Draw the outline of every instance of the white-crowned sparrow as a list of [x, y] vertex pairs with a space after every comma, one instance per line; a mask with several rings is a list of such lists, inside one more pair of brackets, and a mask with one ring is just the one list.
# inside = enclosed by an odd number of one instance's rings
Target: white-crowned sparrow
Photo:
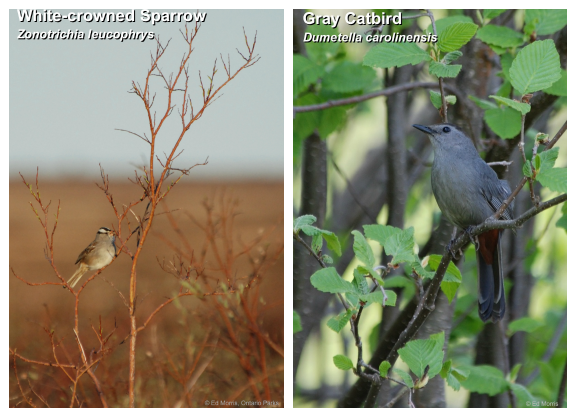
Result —
[[87, 246], [80, 254], [74, 264], [79, 264], [78, 269], [68, 281], [69, 287], [74, 287], [86, 271], [93, 270], [97, 270], [111, 263], [116, 253], [115, 240], [114, 232], [105, 227], [101, 227], [98, 231], [94, 241]]

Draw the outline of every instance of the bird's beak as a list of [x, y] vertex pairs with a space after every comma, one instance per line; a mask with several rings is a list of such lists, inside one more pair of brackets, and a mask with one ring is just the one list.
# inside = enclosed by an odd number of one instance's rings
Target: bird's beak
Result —
[[414, 124], [413, 127], [427, 134], [432, 135], [437, 132], [426, 126], [417, 124]]

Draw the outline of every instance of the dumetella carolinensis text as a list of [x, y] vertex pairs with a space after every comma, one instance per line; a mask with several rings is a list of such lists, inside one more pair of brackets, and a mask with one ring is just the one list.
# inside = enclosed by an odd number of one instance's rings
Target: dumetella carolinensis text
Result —
[[[458, 227], [465, 230], [471, 226], [479, 225], [495, 213], [512, 192], [506, 180], [499, 179], [494, 171], [479, 155], [471, 140], [455, 125], [445, 123], [428, 126], [412, 125], [428, 135], [434, 148], [434, 160], [431, 172], [432, 189], [438, 205], [449, 221]], [[478, 302], [479, 316], [485, 322], [490, 319], [497, 323], [505, 314], [505, 296], [503, 282], [502, 257], [500, 238], [502, 230], [492, 230], [477, 236], [478, 240], [477, 253], [479, 298]], [[506, 220], [512, 219], [512, 207], [508, 206], [500, 218]]]

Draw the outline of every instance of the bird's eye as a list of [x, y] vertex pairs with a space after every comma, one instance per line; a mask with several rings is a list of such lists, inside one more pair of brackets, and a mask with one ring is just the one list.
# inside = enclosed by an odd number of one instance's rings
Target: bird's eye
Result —
[[443, 130], [443, 132], [447, 133], [451, 131], [450, 127], [445, 126], [442, 130]]

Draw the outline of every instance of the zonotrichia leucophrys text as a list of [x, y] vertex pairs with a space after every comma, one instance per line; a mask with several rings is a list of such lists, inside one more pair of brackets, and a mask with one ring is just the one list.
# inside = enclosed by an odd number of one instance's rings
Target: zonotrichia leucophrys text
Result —
[[86, 271], [93, 270], [97, 270], [111, 263], [116, 253], [116, 248], [114, 243], [115, 239], [114, 232], [105, 227], [101, 227], [98, 231], [94, 241], [87, 246], [78, 257], [75, 264], [79, 264], [77, 270], [68, 281], [69, 287], [74, 287]]

